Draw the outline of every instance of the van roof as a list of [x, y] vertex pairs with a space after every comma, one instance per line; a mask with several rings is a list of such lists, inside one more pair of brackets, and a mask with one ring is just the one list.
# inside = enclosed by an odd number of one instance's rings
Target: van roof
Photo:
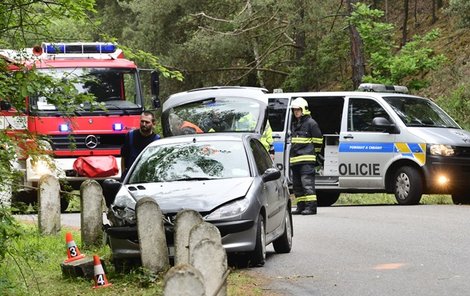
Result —
[[266, 97], [262, 96], [267, 93], [267, 89], [263, 88], [242, 86], [210, 86], [212, 87], [199, 88], [173, 94], [169, 96], [167, 100], [163, 104], [162, 112], [175, 106], [187, 103], [198, 101], [205, 99], [219, 97], [239, 97], [255, 99], [262, 101], [267, 103]]

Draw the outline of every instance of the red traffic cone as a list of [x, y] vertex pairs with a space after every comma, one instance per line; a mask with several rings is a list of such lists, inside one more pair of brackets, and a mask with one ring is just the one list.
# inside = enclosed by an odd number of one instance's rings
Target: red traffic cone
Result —
[[85, 255], [80, 253], [79, 249], [75, 243], [70, 232], [67, 232], [66, 235], [66, 240], [67, 254], [68, 258], [64, 261], [65, 263], [74, 261], [85, 257]]
[[97, 288], [106, 287], [111, 285], [113, 284], [109, 283], [107, 279], [99, 257], [100, 256], [95, 255], [93, 256], [94, 264], [94, 280], [95, 284], [92, 288]]

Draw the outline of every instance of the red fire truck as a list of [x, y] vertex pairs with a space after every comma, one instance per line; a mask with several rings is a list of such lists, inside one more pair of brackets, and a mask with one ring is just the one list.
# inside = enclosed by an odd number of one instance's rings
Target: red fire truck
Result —
[[[74, 116], [69, 116], [48, 101], [47, 95], [32, 95], [27, 98], [25, 114], [21, 116], [4, 106], [1, 110], [3, 121], [9, 123], [9, 128], [18, 130], [25, 129], [43, 139], [42, 143], [50, 150], [55, 164], [53, 173], [74, 188], [79, 188], [81, 181], [91, 177], [77, 169], [77, 159], [84, 160], [87, 166], [105, 166], [98, 169], [111, 170], [95, 178], [120, 178], [120, 148], [128, 131], [139, 126], [140, 114], [145, 109], [143, 90], [140, 77], [142, 73], [132, 61], [125, 59], [123, 53], [116, 45], [109, 43], [45, 43], [30, 50], [33, 58], [22, 62], [30, 68], [33, 64], [39, 73], [61, 79], [74, 79], [74, 85], [79, 93], [93, 94], [96, 102], [87, 102], [74, 107]], [[19, 157], [17, 166], [24, 174], [24, 188], [16, 194], [16, 200], [30, 203], [35, 201], [36, 194], [34, 189], [43, 174], [50, 173], [50, 166], [46, 162], [34, 160], [30, 157]], [[158, 102], [158, 72], [152, 71], [150, 81], [150, 88], [154, 103]], [[63, 211], [68, 205], [67, 199], [61, 202]], [[117, 166], [117, 173], [107, 166]], [[0, 122], [0, 128], [5, 129], [7, 125]]]

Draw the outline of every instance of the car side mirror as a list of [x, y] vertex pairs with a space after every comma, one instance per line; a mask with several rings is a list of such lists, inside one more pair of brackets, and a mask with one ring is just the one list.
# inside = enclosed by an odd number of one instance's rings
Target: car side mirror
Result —
[[379, 130], [382, 130], [389, 133], [394, 134], [398, 134], [399, 132], [399, 130], [397, 126], [389, 121], [389, 120], [383, 117], [374, 117], [371, 124], [371, 126]]
[[113, 203], [116, 196], [122, 185], [120, 182], [114, 179], [105, 179], [102, 184], [103, 194], [105, 201], [107, 207], [108, 207]]
[[269, 168], [263, 173], [262, 178], [263, 182], [266, 182], [276, 180], [280, 178], [281, 176], [281, 171], [276, 168]]

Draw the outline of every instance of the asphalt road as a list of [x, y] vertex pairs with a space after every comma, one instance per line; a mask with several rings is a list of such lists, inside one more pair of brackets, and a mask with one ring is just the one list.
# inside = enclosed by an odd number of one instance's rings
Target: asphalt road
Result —
[[351, 206], [320, 208], [317, 216], [294, 216], [294, 232], [293, 249], [290, 254], [275, 254], [271, 246], [269, 250], [268, 259], [264, 267], [247, 269], [247, 273], [268, 279], [264, 285], [265, 295], [346, 295], [351, 296], [362, 295], [470, 295], [470, 206], [441, 205], [391, 206]]

